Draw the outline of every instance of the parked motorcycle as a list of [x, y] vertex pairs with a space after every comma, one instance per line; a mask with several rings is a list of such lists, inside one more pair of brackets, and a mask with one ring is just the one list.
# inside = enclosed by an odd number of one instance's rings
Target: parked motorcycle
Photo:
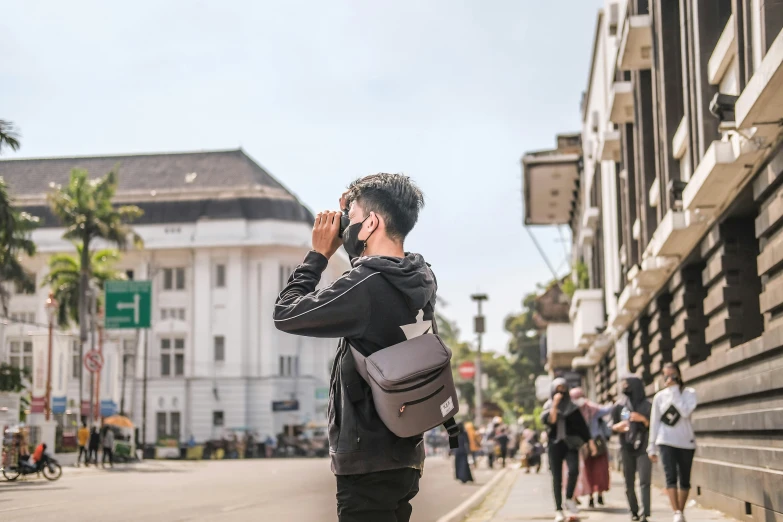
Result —
[[46, 462], [32, 466], [24, 462], [20, 462], [15, 465], [2, 468], [2, 475], [9, 481], [14, 481], [21, 476], [35, 475], [40, 478], [41, 473], [47, 480], [52, 481], [58, 480], [62, 475], [62, 467], [53, 457], [47, 456]]

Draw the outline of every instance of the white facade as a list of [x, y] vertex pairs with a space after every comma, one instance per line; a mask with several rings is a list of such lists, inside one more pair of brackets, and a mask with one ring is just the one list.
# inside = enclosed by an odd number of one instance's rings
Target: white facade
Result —
[[[152, 326], [147, 339], [144, 331], [116, 330], [106, 332], [103, 346], [104, 364], [101, 376], [100, 399], [112, 401], [117, 410], [122, 399], [122, 350], [130, 354], [125, 379], [125, 409], [139, 428], [142, 424], [142, 382], [145, 339], [149, 348], [146, 435], [148, 445], [165, 436], [187, 441], [192, 436], [199, 442], [220, 437], [226, 429], [248, 429], [262, 437], [279, 433], [284, 425], [325, 421], [330, 362], [336, 348], [334, 340], [296, 337], [277, 331], [272, 320], [275, 300], [293, 268], [299, 264], [310, 247], [311, 226], [303, 222], [232, 219], [170, 225], [142, 225], [134, 227], [145, 243], [144, 249], [124, 253], [117, 267], [137, 280], [153, 279]], [[49, 254], [75, 251], [62, 237], [62, 229], [44, 228], [33, 233], [39, 254], [25, 263], [40, 283], [46, 273]], [[44, 324], [48, 321], [44, 305], [49, 289], [39, 288], [36, 295], [15, 295], [10, 302], [9, 317]], [[0, 360], [11, 361], [11, 347], [22, 346], [34, 334], [46, 333], [45, 327], [10, 323], [0, 327]], [[78, 407], [78, 344], [74, 335], [72, 356], [66, 358], [68, 408], [75, 412]], [[340, 253], [331, 262], [320, 285], [329, 284], [350, 266]], [[299, 400], [299, 411], [272, 413], [272, 401]], [[88, 399], [89, 375], [86, 371], [84, 399]]]

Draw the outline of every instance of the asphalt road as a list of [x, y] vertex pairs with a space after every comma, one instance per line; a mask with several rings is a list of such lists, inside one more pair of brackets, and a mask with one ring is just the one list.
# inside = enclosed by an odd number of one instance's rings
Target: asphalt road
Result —
[[[256, 521], [261, 520], [323, 522], [336, 522], [335, 483], [327, 460], [293, 459], [180, 462], [152, 462], [137, 466], [118, 466], [113, 470], [78, 469], [66, 468], [60, 481], [50, 483], [42, 479], [32, 479], [24, 482], [8, 483], [0, 476], [0, 521], [7, 522], [33, 520], [37, 522], [71, 520], [82, 522], [97, 521], [171, 522], [178, 521]], [[428, 458], [419, 496], [414, 501], [413, 522], [435, 521], [468, 498], [492, 477], [492, 472], [484, 470], [475, 471], [476, 484], [463, 485], [453, 479], [453, 461], [442, 458]]]

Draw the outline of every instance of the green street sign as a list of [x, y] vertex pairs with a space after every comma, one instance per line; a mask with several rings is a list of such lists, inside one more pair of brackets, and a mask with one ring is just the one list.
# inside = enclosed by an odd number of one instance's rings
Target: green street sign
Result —
[[107, 281], [104, 286], [105, 298], [105, 329], [126, 329], [149, 328], [151, 321], [151, 281]]

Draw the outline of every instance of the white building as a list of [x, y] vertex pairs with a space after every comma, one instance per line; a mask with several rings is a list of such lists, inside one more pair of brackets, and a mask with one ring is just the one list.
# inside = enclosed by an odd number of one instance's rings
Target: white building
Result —
[[[125, 252], [118, 267], [134, 280], [153, 280], [152, 326], [147, 339], [144, 331], [118, 330], [105, 332], [100, 398], [105, 414], [119, 410], [121, 402], [138, 427], [142, 425], [142, 382], [145, 341], [149, 341], [146, 443], [165, 438], [187, 441], [192, 435], [198, 442], [221, 436], [226, 429], [249, 429], [261, 436], [277, 434], [288, 424], [325, 421], [330, 362], [336, 345], [333, 340], [295, 337], [279, 332], [272, 323], [274, 301], [291, 272], [311, 246], [312, 214], [288, 191], [241, 150], [211, 152], [102, 157], [0, 160], [0, 170], [19, 206], [43, 219], [43, 226], [33, 234], [39, 253], [25, 263], [40, 282], [45, 277], [49, 254], [73, 251], [46, 205], [45, 196], [51, 182], [65, 184], [72, 168], [86, 168], [93, 177], [101, 176], [118, 164], [120, 182], [115, 204], [137, 204], [146, 213], [133, 227], [144, 241], [144, 249]], [[0, 359], [20, 365], [34, 366], [32, 339], [46, 328], [10, 322], [0, 334]], [[71, 337], [68, 356], [55, 357], [53, 375], [64, 375], [68, 409], [78, 410], [80, 361], [78, 341]], [[49, 289], [40, 288], [35, 295], [15, 295], [10, 302], [9, 318], [41, 324], [47, 321], [44, 305]], [[347, 259], [337, 256], [332, 260], [321, 285], [330, 283], [349, 267]], [[273, 412], [273, 402], [298, 400], [298, 410]], [[84, 373], [85, 401], [89, 395], [89, 374]]]

